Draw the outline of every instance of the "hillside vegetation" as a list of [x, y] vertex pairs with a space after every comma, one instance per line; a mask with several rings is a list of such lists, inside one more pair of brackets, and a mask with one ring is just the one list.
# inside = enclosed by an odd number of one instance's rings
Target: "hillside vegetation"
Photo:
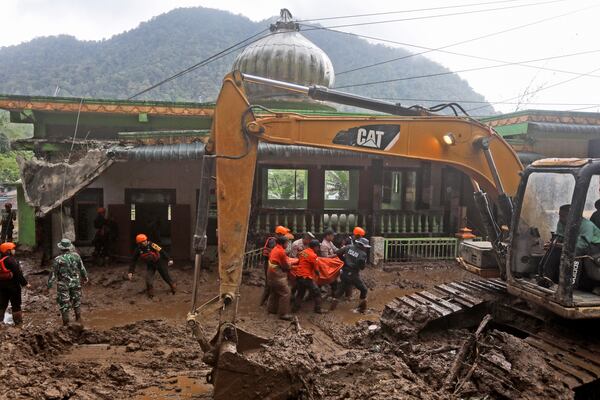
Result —
[[[67, 35], [39, 38], [20, 45], [0, 48], [0, 94], [54, 95], [57, 85], [61, 96], [79, 96], [101, 98], [124, 98], [213, 54], [266, 28], [270, 21], [254, 22], [245, 17], [224, 11], [198, 7], [177, 9], [153, 18], [133, 29], [101, 41], [81, 41]], [[409, 54], [406, 50], [374, 44], [352, 36], [321, 30], [305, 31], [306, 36], [324, 50], [330, 57], [337, 71]], [[357, 88], [353, 92], [373, 97], [396, 98], [431, 98], [485, 100], [482, 96], [474, 92], [467, 82], [454, 75], [406, 81], [396, 83]], [[219, 89], [221, 79], [229, 70], [236, 54], [232, 54], [142, 96], [142, 99], [204, 101], [214, 100]], [[444, 67], [422, 56], [407, 59], [337, 77], [336, 85], [447, 71]]]

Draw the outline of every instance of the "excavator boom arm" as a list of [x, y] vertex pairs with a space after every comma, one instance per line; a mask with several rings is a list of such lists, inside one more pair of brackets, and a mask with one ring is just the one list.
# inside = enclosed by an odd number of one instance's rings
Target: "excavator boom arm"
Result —
[[[516, 154], [506, 142], [489, 128], [471, 119], [431, 115], [326, 117], [274, 112], [250, 105], [244, 91], [243, 75], [237, 71], [226, 76], [217, 101], [210, 140], [207, 146], [207, 156], [216, 159], [216, 192], [218, 212], [218, 247], [220, 290], [219, 298], [206, 305], [206, 309], [220, 309], [220, 332], [215, 343], [221, 350], [215, 349], [216, 359], [223, 348], [231, 349], [236, 334], [223, 335], [223, 326], [230, 328], [235, 322], [251, 206], [251, 201], [259, 141], [290, 145], [300, 145], [359, 152], [390, 157], [399, 157], [425, 160], [455, 167], [463, 172], [492, 196], [513, 196], [516, 192], [522, 167]], [[198, 322], [203, 307], [191, 311], [188, 320]], [[198, 212], [207, 212], [208, 204], [198, 204]], [[368, 99], [360, 98], [361, 104], [369, 104]], [[335, 98], [344, 98], [343, 94], [336, 92]], [[304, 87], [292, 85], [302, 91]], [[204, 232], [195, 235], [203, 238]]]

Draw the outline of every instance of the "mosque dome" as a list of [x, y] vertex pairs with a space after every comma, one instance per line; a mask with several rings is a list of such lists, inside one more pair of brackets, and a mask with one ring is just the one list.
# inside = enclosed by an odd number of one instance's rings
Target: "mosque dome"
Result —
[[[271, 34], [249, 45], [238, 55], [233, 65], [233, 70], [239, 70], [243, 73], [294, 83], [307, 86], [316, 85], [331, 87], [334, 82], [334, 69], [331, 61], [325, 52], [305, 37], [299, 31], [299, 24], [293, 21], [291, 13], [286, 9], [282, 9], [278, 21], [270, 26]], [[263, 85], [253, 84], [246, 84], [246, 90], [251, 100], [278, 100], [307, 101], [305, 96]]]

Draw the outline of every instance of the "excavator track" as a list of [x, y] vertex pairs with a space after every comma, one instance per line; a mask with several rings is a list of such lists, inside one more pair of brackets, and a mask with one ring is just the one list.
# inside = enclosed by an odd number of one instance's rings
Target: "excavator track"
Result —
[[381, 317], [382, 327], [387, 334], [395, 338], [406, 339], [425, 330], [429, 325], [475, 314], [472, 310], [484, 309], [487, 304], [498, 301], [502, 298], [508, 296], [505, 282], [499, 279], [486, 279], [449, 283], [437, 285], [430, 289], [396, 298], [386, 305]]
[[[386, 305], [381, 317], [382, 329], [387, 338], [396, 341], [406, 340], [412, 336], [434, 330], [442, 330], [449, 327], [453, 328], [475, 326], [484, 314], [504, 310], [497, 317], [498, 328], [503, 325], [518, 332], [524, 342], [541, 352], [545, 361], [558, 375], [563, 377], [563, 383], [572, 390], [600, 379], [600, 339], [583, 338], [580, 325], [573, 325], [582, 322], [561, 321], [558, 328], [552, 323], [542, 322], [543, 318], [531, 311], [524, 312], [510, 305], [511, 299], [506, 290], [506, 283], [499, 279], [481, 279], [437, 285], [430, 289], [396, 298]], [[481, 367], [497, 372], [505, 370], [506, 366], [491, 358], [484, 358]], [[534, 318], [539, 318], [542, 323], [535, 328], [531, 325], [519, 323], [525, 313]], [[507, 317], [506, 310], [513, 310], [515, 318]]]

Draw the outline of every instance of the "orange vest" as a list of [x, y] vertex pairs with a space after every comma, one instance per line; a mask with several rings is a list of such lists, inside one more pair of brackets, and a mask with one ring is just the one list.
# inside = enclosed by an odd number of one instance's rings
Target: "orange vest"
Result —
[[315, 271], [317, 268], [317, 260], [318, 256], [313, 249], [309, 248], [300, 252], [298, 256], [299, 261], [297, 267], [293, 269], [293, 274], [298, 277], [306, 278], [315, 280]]

